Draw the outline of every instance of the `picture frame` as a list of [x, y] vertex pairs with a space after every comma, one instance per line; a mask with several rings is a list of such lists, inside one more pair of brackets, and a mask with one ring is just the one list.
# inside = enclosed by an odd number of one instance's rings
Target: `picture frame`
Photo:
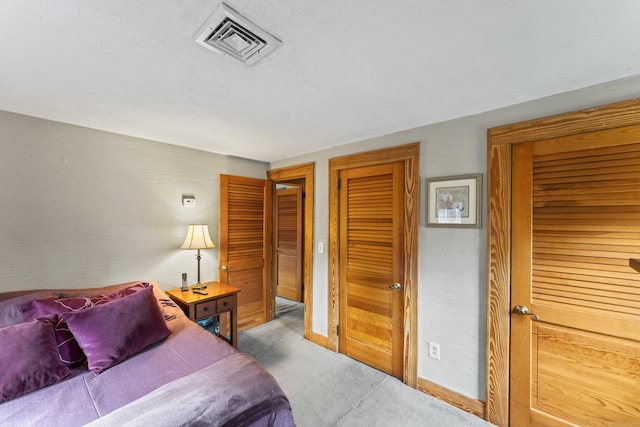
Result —
[[427, 216], [426, 227], [475, 228], [481, 228], [482, 196], [482, 173], [474, 174], [451, 176], [426, 179], [427, 193]]

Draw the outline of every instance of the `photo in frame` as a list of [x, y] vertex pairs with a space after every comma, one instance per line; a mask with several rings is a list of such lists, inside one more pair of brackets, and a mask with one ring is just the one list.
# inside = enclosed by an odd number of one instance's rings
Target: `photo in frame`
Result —
[[427, 179], [427, 216], [426, 227], [481, 228], [482, 194], [482, 174], [452, 176]]

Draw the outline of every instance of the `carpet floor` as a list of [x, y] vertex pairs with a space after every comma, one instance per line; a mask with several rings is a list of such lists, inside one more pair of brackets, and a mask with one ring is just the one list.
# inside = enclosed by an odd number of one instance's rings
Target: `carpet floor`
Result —
[[239, 333], [239, 349], [255, 358], [275, 377], [289, 398], [294, 418], [298, 427], [345, 426], [417, 426], [454, 427], [458, 426], [483, 427], [492, 425], [477, 417], [405, 385], [397, 379], [348, 357], [331, 351], [304, 339], [303, 308], [301, 304], [278, 298], [276, 320]]

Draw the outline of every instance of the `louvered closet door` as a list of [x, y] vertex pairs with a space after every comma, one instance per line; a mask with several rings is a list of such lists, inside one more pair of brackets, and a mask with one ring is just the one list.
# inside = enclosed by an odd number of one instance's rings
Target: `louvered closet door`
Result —
[[220, 174], [220, 263], [219, 280], [241, 289], [238, 295], [238, 329], [242, 330], [265, 322], [267, 318], [264, 260], [264, 214], [265, 180]]
[[511, 425], [578, 425], [582, 426], [631, 425], [640, 421], [640, 274], [629, 267], [629, 259], [640, 257], [640, 127], [618, 129], [514, 146], [513, 163], [512, 307], [520, 303], [540, 317], [537, 321], [526, 315], [512, 314]]
[[299, 186], [295, 188], [281, 189], [276, 190], [275, 220], [276, 224], [275, 248], [276, 256], [276, 287], [278, 296], [292, 300], [302, 302], [302, 238], [303, 234], [302, 207], [302, 190]]
[[351, 169], [341, 171], [340, 182], [340, 266], [340, 317], [339, 348], [341, 352], [360, 361], [402, 379], [403, 315], [403, 288], [394, 289], [394, 283], [403, 284], [402, 252], [403, 238], [403, 190], [404, 168], [402, 163]]

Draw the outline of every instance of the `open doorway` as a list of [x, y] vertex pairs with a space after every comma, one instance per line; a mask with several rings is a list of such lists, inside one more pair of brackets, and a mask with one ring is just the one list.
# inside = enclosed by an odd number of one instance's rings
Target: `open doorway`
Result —
[[[303, 312], [304, 334], [305, 339], [312, 340], [311, 323], [312, 291], [313, 217], [314, 183], [314, 163], [299, 165], [270, 170], [267, 174], [267, 184], [273, 208], [268, 214], [272, 232], [269, 268], [269, 282], [271, 287], [270, 298], [272, 319], [279, 313], [295, 314], [294, 310]], [[297, 190], [300, 194], [300, 220], [293, 220], [289, 213]], [[279, 201], [281, 201], [280, 208], [284, 206], [285, 216], [278, 219]], [[278, 222], [282, 223], [283, 218], [285, 225], [278, 231]], [[279, 237], [284, 237], [285, 245], [280, 245]], [[297, 251], [295, 242], [299, 237], [300, 244]], [[302, 275], [297, 276], [298, 267]], [[300, 294], [295, 293], [298, 287]]]
[[304, 184], [300, 179], [293, 182], [277, 183], [274, 195], [273, 252], [272, 265], [273, 265], [276, 294], [275, 317], [284, 321], [292, 331], [300, 335], [304, 335], [304, 300], [303, 296], [304, 284], [302, 268], [304, 253], [302, 242], [304, 234], [304, 206], [303, 202]]

